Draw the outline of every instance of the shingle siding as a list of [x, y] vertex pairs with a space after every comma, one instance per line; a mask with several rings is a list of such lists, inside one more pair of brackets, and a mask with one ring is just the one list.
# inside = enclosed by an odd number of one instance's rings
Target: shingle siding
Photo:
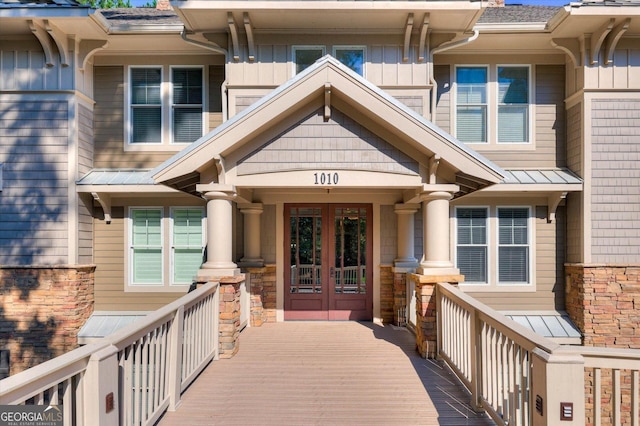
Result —
[[44, 99], [38, 102], [24, 101], [0, 101], [0, 161], [3, 165], [3, 189], [0, 193], [0, 248], [0, 264], [11, 265], [56, 264], [68, 262], [68, 142], [69, 138], [68, 117], [68, 105], [66, 101], [48, 101]]
[[592, 191], [591, 204], [592, 234], [591, 240], [592, 248], [592, 261], [599, 263], [637, 263], [640, 258], [640, 184], [640, 146], [638, 142], [640, 135], [640, 100], [598, 99], [592, 101]]

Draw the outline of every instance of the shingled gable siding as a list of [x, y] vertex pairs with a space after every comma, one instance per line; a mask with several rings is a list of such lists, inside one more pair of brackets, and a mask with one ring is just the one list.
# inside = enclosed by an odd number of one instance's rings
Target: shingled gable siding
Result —
[[69, 136], [68, 119], [68, 105], [65, 100], [44, 100], [36, 102], [0, 100], [0, 161], [3, 165], [3, 188], [0, 194], [0, 265], [65, 264], [69, 262], [68, 255], [68, 151]]
[[591, 201], [592, 235], [592, 262], [624, 264], [637, 263], [640, 259], [640, 228], [638, 224], [640, 220], [640, 187], [637, 182], [640, 177], [640, 146], [638, 142], [640, 135], [640, 99], [601, 99], [592, 101], [592, 197]]
[[243, 159], [239, 162], [238, 171], [240, 175], [299, 169], [303, 164], [305, 168], [342, 168], [347, 164], [351, 169], [418, 175], [418, 163], [387, 142], [383, 140], [335, 108], [330, 119], [325, 123], [321, 109], [315, 112], [298, 124], [290, 128]]

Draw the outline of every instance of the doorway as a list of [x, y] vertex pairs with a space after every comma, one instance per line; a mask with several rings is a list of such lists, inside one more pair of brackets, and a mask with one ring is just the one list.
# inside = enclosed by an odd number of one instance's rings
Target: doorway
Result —
[[373, 314], [372, 225], [371, 214], [372, 208], [370, 204], [286, 204], [285, 209], [285, 320], [372, 320]]

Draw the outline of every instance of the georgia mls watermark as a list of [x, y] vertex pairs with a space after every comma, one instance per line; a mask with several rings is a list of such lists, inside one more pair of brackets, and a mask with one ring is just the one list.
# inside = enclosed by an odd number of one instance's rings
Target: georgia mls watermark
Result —
[[63, 413], [61, 407], [53, 405], [46, 406], [42, 405], [0, 405], [0, 426], [63, 426]]

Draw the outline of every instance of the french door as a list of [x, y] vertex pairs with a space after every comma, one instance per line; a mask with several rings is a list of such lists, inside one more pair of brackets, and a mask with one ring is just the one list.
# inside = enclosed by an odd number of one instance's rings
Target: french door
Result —
[[285, 319], [348, 320], [371, 320], [373, 315], [372, 275], [372, 233], [371, 204], [286, 204], [285, 212]]

